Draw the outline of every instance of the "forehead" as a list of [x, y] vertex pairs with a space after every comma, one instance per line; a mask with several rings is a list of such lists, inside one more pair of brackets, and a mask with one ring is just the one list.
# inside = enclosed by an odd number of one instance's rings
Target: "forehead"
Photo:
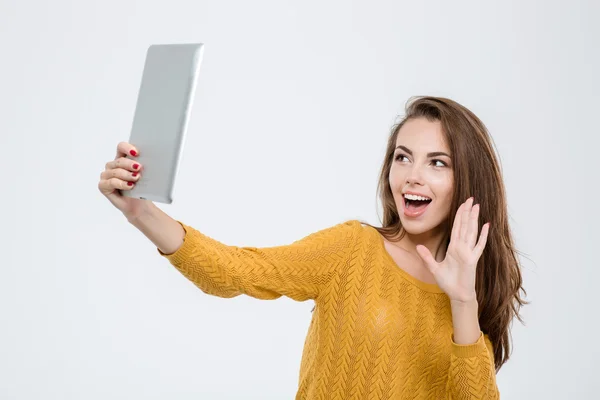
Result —
[[418, 118], [406, 121], [398, 133], [396, 140], [396, 146], [403, 145], [415, 152], [421, 152], [442, 151], [449, 152], [442, 129], [441, 122], [437, 120], [435, 121], [430, 121], [425, 118]]

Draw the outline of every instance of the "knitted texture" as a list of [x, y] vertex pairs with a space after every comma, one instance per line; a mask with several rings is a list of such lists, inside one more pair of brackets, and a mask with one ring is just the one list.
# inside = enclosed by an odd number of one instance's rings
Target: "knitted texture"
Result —
[[349, 220], [311, 234], [290, 244], [271, 247], [238, 247], [224, 244], [179, 221], [186, 233], [183, 244], [171, 255], [156, 250], [182, 274], [205, 293], [228, 299], [243, 294], [260, 299], [270, 300], [285, 296], [298, 301], [315, 300], [315, 307], [303, 350], [296, 399], [500, 399], [496, 382], [492, 346], [487, 335], [482, 333], [476, 343], [465, 345], [454, 344], [450, 299], [437, 285], [419, 281], [397, 265], [384, 246], [383, 237], [374, 229], [355, 220]]

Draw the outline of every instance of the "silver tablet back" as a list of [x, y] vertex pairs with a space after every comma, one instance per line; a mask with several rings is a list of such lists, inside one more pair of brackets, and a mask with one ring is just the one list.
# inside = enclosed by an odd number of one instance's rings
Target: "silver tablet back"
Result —
[[148, 48], [131, 131], [129, 142], [138, 148], [140, 153], [138, 157], [127, 157], [139, 161], [143, 166], [140, 178], [133, 189], [120, 192], [125, 196], [149, 200], [169, 204], [173, 202], [173, 190], [184, 145], [186, 133], [204, 49], [202, 42], [194, 44], [154, 44]]

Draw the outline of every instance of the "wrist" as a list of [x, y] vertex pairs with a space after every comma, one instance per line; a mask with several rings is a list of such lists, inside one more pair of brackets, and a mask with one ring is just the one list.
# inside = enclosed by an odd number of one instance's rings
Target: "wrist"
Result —
[[477, 296], [475, 291], [473, 290], [472, 292], [468, 293], [464, 293], [456, 296], [450, 297], [450, 299], [452, 303], [461, 304], [470, 304], [476, 302], [477, 302]]
[[478, 307], [478, 303], [477, 298], [473, 296], [474, 297], [467, 297], [459, 299], [450, 299], [451, 307], [454, 308], [476, 308]]
[[469, 301], [455, 300], [451, 302], [451, 309], [453, 328], [453, 342], [459, 345], [475, 344], [480, 334], [479, 315], [478, 301], [474, 300]]
[[143, 205], [137, 209], [135, 213], [123, 213], [129, 223], [135, 226], [139, 226], [140, 224], [144, 224], [144, 222], [156, 218], [156, 212], [158, 208], [156, 206], [152, 201], [148, 201]]
[[162, 211], [159, 207], [151, 203], [143, 207], [135, 216], [129, 215], [127, 218], [130, 224], [140, 231], [164, 254], [173, 254], [183, 244], [186, 232], [182, 225]]

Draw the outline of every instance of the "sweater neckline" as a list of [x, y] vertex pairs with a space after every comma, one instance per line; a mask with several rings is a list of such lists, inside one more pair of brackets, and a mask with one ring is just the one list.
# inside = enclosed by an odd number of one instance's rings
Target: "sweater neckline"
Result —
[[367, 226], [372, 229], [377, 236], [380, 249], [383, 254], [384, 259], [392, 266], [394, 270], [410, 283], [427, 292], [434, 293], [445, 293], [437, 284], [433, 283], [428, 283], [420, 280], [416, 278], [399, 266], [388, 251], [385, 246], [384, 237], [377, 230], [370, 226]]

